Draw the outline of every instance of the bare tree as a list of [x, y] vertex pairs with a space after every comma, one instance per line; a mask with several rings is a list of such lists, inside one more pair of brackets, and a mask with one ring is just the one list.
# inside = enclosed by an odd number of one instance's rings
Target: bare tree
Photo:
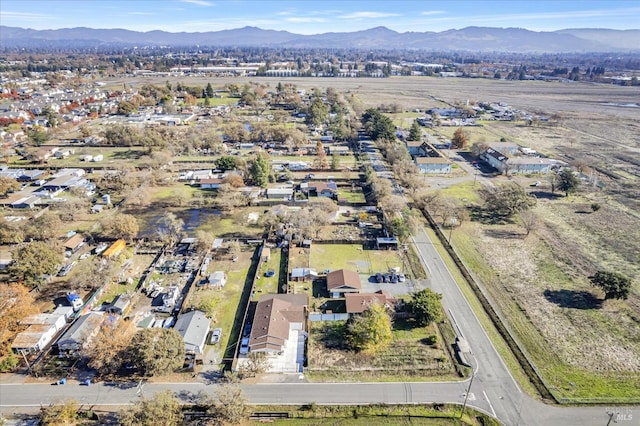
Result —
[[265, 354], [261, 352], [249, 352], [247, 358], [247, 362], [243, 363], [240, 369], [240, 374], [242, 378], [249, 378], [254, 377], [259, 374], [266, 372], [269, 366], [269, 362]]
[[529, 210], [519, 212], [519, 217], [520, 221], [525, 229], [526, 233], [525, 237], [529, 235], [531, 231], [535, 230], [539, 224], [539, 219], [537, 215], [533, 211]]
[[215, 393], [216, 399], [211, 410], [212, 412], [222, 424], [240, 424], [248, 418], [249, 412], [248, 402], [242, 391], [237, 385], [231, 384], [220, 384]]

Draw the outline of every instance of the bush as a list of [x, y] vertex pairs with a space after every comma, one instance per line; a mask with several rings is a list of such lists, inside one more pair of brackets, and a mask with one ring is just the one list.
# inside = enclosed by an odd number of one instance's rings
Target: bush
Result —
[[430, 335], [423, 339], [422, 342], [427, 345], [433, 346], [437, 344], [438, 340], [438, 339], [437, 335], [433, 334], [434, 335]]
[[12, 353], [9, 353], [0, 363], [0, 373], [4, 373], [13, 371], [16, 367], [17, 366], [19, 361], [17, 357]]

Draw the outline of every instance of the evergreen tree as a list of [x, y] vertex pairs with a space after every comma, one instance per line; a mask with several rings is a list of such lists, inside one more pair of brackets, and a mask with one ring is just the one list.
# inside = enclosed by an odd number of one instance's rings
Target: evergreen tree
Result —
[[420, 141], [422, 137], [422, 131], [420, 126], [417, 121], [418, 120], [414, 120], [410, 129], [408, 141]]

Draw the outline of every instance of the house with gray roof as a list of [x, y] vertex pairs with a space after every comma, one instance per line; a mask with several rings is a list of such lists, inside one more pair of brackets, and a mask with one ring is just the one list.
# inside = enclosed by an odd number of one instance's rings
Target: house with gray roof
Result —
[[204, 312], [198, 310], [194, 310], [179, 316], [174, 327], [182, 337], [185, 345], [185, 350], [187, 354], [203, 355], [207, 336], [210, 330], [210, 321], [206, 316]]

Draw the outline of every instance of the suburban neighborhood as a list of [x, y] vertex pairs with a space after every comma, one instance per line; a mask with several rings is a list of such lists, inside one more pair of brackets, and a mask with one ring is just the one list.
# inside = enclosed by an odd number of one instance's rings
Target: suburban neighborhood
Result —
[[[561, 68], [557, 58], [542, 60], [497, 55], [493, 63], [458, 54], [449, 56], [393, 55], [383, 52], [306, 50], [188, 49], [138, 47], [122, 50], [68, 53], [3, 51], [0, 57], [0, 423], [19, 424], [37, 411], [40, 424], [145, 424], [166, 414], [168, 424], [248, 424], [299, 419], [366, 419], [374, 423], [398, 408], [397, 422], [439, 418], [446, 424], [560, 424], [575, 415], [580, 424], [605, 424], [613, 419], [626, 420], [640, 400], [640, 346], [638, 338], [638, 160], [633, 142], [637, 131], [637, 70], [612, 59], [603, 66]], [[63, 420], [65, 405], [73, 412], [73, 423]]]

